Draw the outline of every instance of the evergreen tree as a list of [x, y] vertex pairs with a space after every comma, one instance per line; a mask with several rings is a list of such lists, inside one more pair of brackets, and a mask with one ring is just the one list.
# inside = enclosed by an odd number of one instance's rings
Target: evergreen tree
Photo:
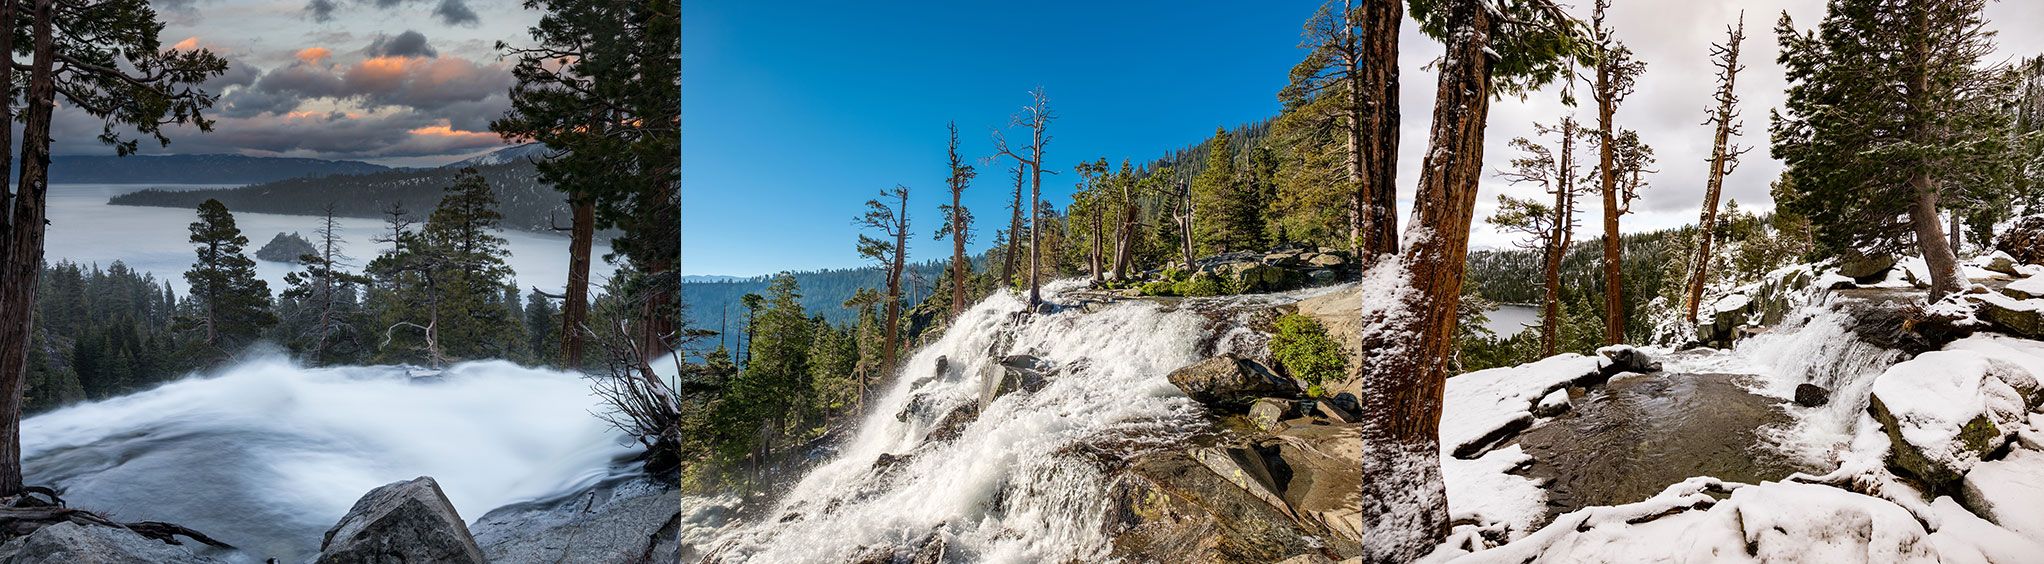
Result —
[[1930, 298], [1935, 301], [1962, 289], [1964, 280], [1940, 217], [1940, 199], [1958, 186], [1991, 181], [2006, 164], [2007, 116], [1998, 106], [2014, 88], [2007, 74], [1982, 66], [1982, 58], [1993, 52], [1992, 37], [1981, 15], [1986, 0], [1833, 0], [1817, 30], [1800, 33], [1785, 13], [1777, 26], [1782, 62], [1791, 86], [1782, 111], [1773, 115], [1773, 155], [1787, 164], [1790, 180], [1783, 207], [1810, 219], [1818, 241], [1825, 253], [1891, 253], [1912, 242], [1926, 262], [1931, 276]]
[[218, 201], [209, 199], [197, 209], [199, 220], [190, 224], [190, 242], [196, 245], [197, 262], [183, 275], [190, 286], [194, 304], [190, 322], [202, 336], [201, 341], [211, 355], [229, 355], [256, 339], [262, 330], [278, 321], [271, 309], [271, 295], [266, 282], [257, 277], [254, 262], [242, 252], [249, 241], [237, 227], [229, 210]]
[[866, 202], [867, 212], [857, 220], [860, 226], [877, 231], [883, 238], [876, 238], [861, 234], [858, 239], [857, 250], [860, 256], [870, 259], [886, 270], [885, 341], [880, 369], [884, 372], [894, 368], [901, 343], [899, 332], [903, 277], [906, 260], [906, 242], [909, 237], [909, 218], [907, 213], [908, 191], [906, 187], [897, 186], [891, 190], [881, 192], [880, 198]]
[[524, 309], [527, 346], [533, 361], [538, 364], [553, 364], [557, 361], [566, 362], [561, 356], [562, 350], [560, 343], [562, 335], [559, 319], [561, 313], [553, 304], [547, 295], [537, 290], [534, 290], [526, 296], [527, 303]]
[[1204, 169], [1196, 176], [1192, 185], [1194, 204], [1202, 220], [1196, 225], [1198, 242], [1202, 248], [1216, 252], [1259, 250], [1264, 247], [1263, 206], [1235, 165], [1233, 154], [1229, 147], [1229, 136], [1225, 128], [1217, 128], [1215, 136], [1208, 141], [1208, 155]]

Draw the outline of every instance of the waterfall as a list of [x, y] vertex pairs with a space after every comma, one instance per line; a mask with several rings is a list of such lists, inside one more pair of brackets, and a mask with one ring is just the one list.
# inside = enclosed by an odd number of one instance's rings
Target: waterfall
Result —
[[[1208, 427], [1200, 408], [1165, 380], [1168, 373], [1213, 351], [1263, 347], [1244, 335], [1228, 310], [1252, 309], [1313, 294], [1303, 293], [1187, 300], [1176, 308], [1141, 300], [1116, 302], [1089, 313], [1071, 306], [1050, 314], [1025, 314], [1026, 305], [1010, 292], [997, 293], [968, 310], [940, 338], [906, 358], [893, 385], [874, 400], [872, 410], [834, 458], [811, 471], [751, 523], [735, 526], [701, 549], [720, 562], [837, 562], [876, 552], [942, 544], [946, 561], [1005, 562], [1101, 561], [1109, 557], [1110, 541], [1103, 532], [1111, 478], [1098, 462], [1099, 452], [1115, 456], [1178, 444]], [[1002, 395], [960, 430], [941, 430], [941, 422], [956, 411], [974, 409], [980, 400], [982, 370], [1015, 353], [1033, 355], [1056, 368], [1041, 390]], [[1063, 280], [1046, 288], [1051, 301], [1069, 301], [1081, 282]]]
[[1733, 351], [1686, 363], [1683, 370], [1746, 373], [1758, 376], [1750, 382], [1753, 393], [1791, 400], [1798, 384], [1809, 383], [1831, 391], [1829, 403], [1812, 409], [1789, 404], [1784, 406], [1795, 421], [1786, 427], [1763, 429], [1763, 436], [1775, 446], [1810, 463], [1831, 464], [1854, 437], [1854, 430], [1869, 403], [1873, 380], [1890, 366], [1905, 359], [1905, 353], [1865, 341], [1853, 330], [1857, 321], [1848, 304], [1855, 299], [1828, 292], [1812, 298], [1767, 332], [1739, 341]]
[[403, 367], [304, 368], [276, 355], [239, 362], [209, 376], [196, 376], [130, 395], [64, 408], [23, 421], [25, 477], [29, 483], [59, 487], [74, 506], [109, 512], [125, 520], [167, 520], [191, 527], [248, 551], [235, 557], [298, 562], [316, 553], [321, 537], [364, 492], [386, 483], [426, 475], [435, 477], [462, 516], [471, 522], [500, 505], [579, 489], [613, 473], [614, 460], [635, 450], [591, 412], [602, 408], [585, 381], [573, 373], [524, 368], [502, 361], [463, 363], [430, 377], [415, 378]]

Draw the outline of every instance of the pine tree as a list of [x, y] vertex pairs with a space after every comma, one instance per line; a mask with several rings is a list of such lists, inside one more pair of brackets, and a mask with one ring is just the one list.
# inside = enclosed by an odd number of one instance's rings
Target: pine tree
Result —
[[1208, 153], [1203, 170], [1195, 176], [1192, 185], [1194, 205], [1203, 221], [1198, 224], [1198, 241], [1202, 247], [1217, 252], [1259, 250], [1264, 247], [1263, 205], [1235, 164], [1234, 154], [1229, 145], [1229, 136], [1225, 128], [1217, 128], [1215, 136], [1208, 141]]
[[996, 154], [1010, 157], [1018, 167], [1027, 167], [1030, 187], [1029, 209], [1030, 257], [1028, 304], [1033, 308], [1041, 303], [1040, 288], [1043, 244], [1038, 238], [1046, 226], [1040, 213], [1042, 206], [1042, 181], [1045, 148], [1051, 139], [1047, 132], [1048, 124], [1056, 118], [1049, 106], [1047, 97], [1041, 87], [1031, 91], [1032, 103], [1010, 118], [1010, 126], [1029, 128], [1030, 143], [1018, 151], [1011, 150], [1005, 136], [995, 131]]
[[[1633, 92], [1637, 77], [1645, 71], [1645, 63], [1633, 57], [1630, 49], [1616, 40], [1605, 22], [1610, 0], [1595, 0], [1588, 40], [1593, 61], [1592, 92], [1597, 105], [1598, 122], [1595, 140], [1599, 149], [1598, 179], [1603, 199], [1603, 252], [1605, 329], [1604, 340], [1607, 345], [1623, 342], [1626, 323], [1621, 265], [1622, 257], [1620, 218], [1627, 212], [1639, 185], [1636, 179], [1644, 172], [1637, 168], [1629, 171], [1620, 169], [1618, 151], [1625, 149], [1634, 149], [1633, 159], [1638, 160], [1638, 148], [1643, 147], [1636, 134], [1630, 137], [1629, 147], [1621, 147], [1621, 129], [1613, 123], [1618, 106]], [[1636, 181], [1627, 183], [1628, 175]]]
[[908, 189], [903, 186], [897, 186], [891, 190], [881, 192], [879, 199], [869, 200], [866, 204], [867, 212], [858, 219], [858, 224], [865, 228], [877, 231], [884, 238], [876, 238], [861, 234], [858, 239], [857, 250], [860, 256], [872, 260], [886, 272], [885, 331], [885, 344], [880, 369], [884, 372], [893, 370], [900, 348], [899, 332], [903, 277], [906, 264], [906, 242], [910, 235], [907, 209]]
[[191, 321], [202, 335], [201, 341], [212, 355], [230, 355], [257, 338], [263, 329], [276, 323], [277, 319], [271, 309], [271, 296], [266, 282], [257, 277], [254, 261], [242, 252], [249, 241], [237, 227], [229, 210], [217, 200], [208, 199], [197, 208], [199, 220], [189, 225], [190, 242], [196, 245], [197, 260], [184, 276], [190, 286], [195, 307]]
[[285, 277], [287, 288], [282, 294], [282, 298], [304, 302], [317, 318], [303, 335], [291, 335], [293, 339], [309, 339], [311, 348], [310, 359], [315, 364], [324, 364], [332, 360], [327, 353], [327, 343], [350, 328], [347, 318], [356, 313], [352, 298], [344, 299], [344, 293], [354, 285], [368, 283], [368, 278], [345, 270], [353, 258], [346, 255], [337, 229], [338, 225], [332, 202], [324, 206], [321, 225], [314, 231], [318, 238], [317, 252], [298, 257], [304, 271], [288, 273]]
[[1349, 248], [1358, 255], [1397, 253], [1396, 182], [1397, 129], [1399, 125], [1397, 47], [1404, 2], [1368, 1], [1328, 0], [1305, 25], [1302, 46], [1310, 49], [1308, 56], [1291, 70], [1291, 81], [1278, 97], [1287, 105], [1287, 116], [1308, 122], [1300, 129], [1338, 129], [1342, 180], [1337, 198], [1346, 212]]
[[1532, 200], [1499, 195], [1499, 210], [1486, 221], [1509, 231], [1516, 231], [1532, 238], [1520, 247], [1539, 252], [1543, 264], [1541, 350], [1542, 356], [1555, 355], [1560, 345], [1560, 329], [1563, 322], [1561, 276], [1563, 258], [1571, 246], [1578, 223], [1576, 219], [1577, 199], [1588, 192], [1589, 187], [1578, 183], [1574, 149], [1578, 140], [1588, 139], [1595, 131], [1580, 129], [1572, 117], [1563, 117], [1559, 126], [1534, 125], [1539, 136], [1556, 136], [1556, 147], [1552, 149], [1522, 137], [1513, 139], [1510, 144], [1525, 154], [1510, 161], [1513, 168], [1499, 174], [1513, 184], [1537, 186], [1554, 199], [1551, 205]]
[[1949, 189], [1994, 176], [2005, 163], [2007, 115], [1996, 107], [2014, 88], [2007, 75], [1981, 65], [1994, 46], [1981, 14], [1986, 0], [1833, 0], [1817, 30], [1800, 33], [1785, 13], [1777, 26], [1782, 63], [1790, 84], [1783, 111], [1775, 113], [1772, 126], [1773, 155], [1787, 164], [1791, 182], [1783, 207], [1810, 219], [1823, 252], [1893, 253], [1912, 241], [1930, 270], [1932, 302], [1960, 291], [1965, 283], [1939, 214], [1940, 199]]
[[962, 313], [966, 306], [967, 285], [963, 283], [971, 268], [965, 249], [972, 236], [971, 230], [972, 214], [962, 203], [962, 194], [976, 175], [974, 168], [964, 162], [958, 152], [958, 136], [956, 124], [952, 122], [949, 126], [949, 141], [947, 153], [949, 165], [948, 185], [952, 199], [951, 203], [942, 206], [943, 220], [941, 227], [933, 235], [938, 241], [950, 236], [953, 244], [953, 252], [950, 274], [953, 281], [951, 306], [949, 315], [954, 317]]

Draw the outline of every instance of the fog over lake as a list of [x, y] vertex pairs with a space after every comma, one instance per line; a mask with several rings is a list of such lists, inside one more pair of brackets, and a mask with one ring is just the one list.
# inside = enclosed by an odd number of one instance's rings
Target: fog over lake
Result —
[[[232, 186], [206, 185], [52, 184], [49, 196], [49, 223], [45, 257], [52, 264], [65, 259], [83, 265], [97, 264], [103, 269], [118, 259], [132, 269], [155, 274], [158, 279], [169, 281], [181, 298], [187, 293], [187, 284], [182, 275], [195, 261], [194, 246], [188, 242], [189, 224], [198, 219], [193, 209], [107, 205], [109, 197], [144, 189], [189, 190]], [[506, 262], [515, 270], [521, 296], [535, 286], [556, 294], [565, 286], [568, 258], [568, 237], [505, 229], [497, 234], [508, 241]], [[313, 241], [320, 217], [234, 212], [235, 222], [250, 242], [245, 252], [251, 256], [279, 232], [296, 232]], [[338, 218], [338, 226], [354, 272], [389, 246], [371, 241], [384, 228], [378, 219]], [[273, 295], [284, 291], [283, 275], [298, 269], [298, 265], [257, 260], [258, 275], [268, 282]], [[592, 286], [600, 287], [616, 269], [599, 258], [610, 249], [599, 240], [592, 261]], [[423, 221], [435, 202], [406, 203], [417, 221]]]

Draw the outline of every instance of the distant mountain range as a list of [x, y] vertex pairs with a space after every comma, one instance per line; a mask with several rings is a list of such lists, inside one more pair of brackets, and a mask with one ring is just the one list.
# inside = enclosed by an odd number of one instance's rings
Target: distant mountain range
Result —
[[296, 178], [379, 173], [394, 170], [392, 167], [357, 161], [277, 157], [259, 157], [225, 154], [197, 155], [138, 155], [126, 157], [91, 155], [54, 156], [51, 160], [50, 178], [53, 183], [110, 184], [252, 184]]

